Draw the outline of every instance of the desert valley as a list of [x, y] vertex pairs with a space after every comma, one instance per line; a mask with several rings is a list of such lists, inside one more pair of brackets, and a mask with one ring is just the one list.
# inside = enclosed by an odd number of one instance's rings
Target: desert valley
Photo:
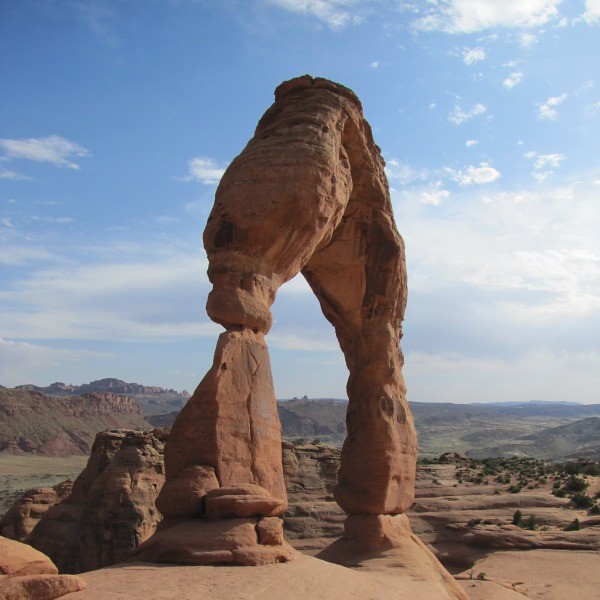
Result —
[[[509, 404], [497, 405], [411, 404], [422, 445], [416, 480], [416, 499], [408, 514], [412, 530], [421, 538], [473, 599], [538, 598], [542, 599], [593, 598], [597, 592], [600, 545], [600, 465], [597, 441], [600, 405], [555, 404], [551, 403]], [[29, 543], [51, 557], [62, 573], [85, 573], [98, 591], [108, 582], [98, 569], [122, 562], [154, 529], [161, 518], [153, 503], [164, 482], [163, 449], [174, 415], [187, 399], [187, 394], [111, 379], [74, 387], [56, 384], [40, 389], [30, 385], [0, 389], [0, 412], [2, 416], [0, 467], [0, 536]], [[314, 557], [343, 535], [344, 513], [333, 499], [347, 401], [309, 398], [278, 401], [278, 409], [283, 428], [283, 463], [289, 506], [284, 518], [285, 537], [298, 552]], [[233, 578], [231, 594], [242, 593], [244, 583]], [[125, 497], [121, 482], [125, 476], [129, 482]], [[138, 568], [127, 577], [146, 573]], [[388, 569], [382, 556], [380, 570]]]

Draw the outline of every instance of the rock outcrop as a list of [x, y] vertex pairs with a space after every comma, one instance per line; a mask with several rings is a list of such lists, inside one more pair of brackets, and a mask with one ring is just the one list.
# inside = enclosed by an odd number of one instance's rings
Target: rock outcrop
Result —
[[[272, 324], [270, 308], [281, 285], [302, 271], [320, 303], [324, 314], [334, 327], [349, 370], [347, 428], [335, 497], [340, 506], [349, 513], [378, 515], [403, 513], [413, 503], [417, 442], [412, 418], [406, 402], [399, 343], [406, 300], [406, 272], [403, 242], [395, 227], [384, 164], [358, 99], [351, 90], [327, 80], [305, 76], [282, 83], [275, 91], [275, 103], [260, 120], [252, 140], [228, 168], [221, 180], [203, 238], [209, 262], [208, 276], [213, 286], [207, 301], [208, 316], [227, 330], [219, 336], [213, 365], [175, 421], [165, 452], [166, 483], [157, 503], [166, 518], [153, 538], [141, 547], [137, 557], [144, 559], [179, 555], [171, 528], [182, 526], [173, 519], [187, 519], [196, 530], [214, 528], [213, 519], [256, 517], [258, 531], [261, 517], [275, 518], [285, 512], [286, 498], [281, 455], [281, 437], [268, 352], [264, 338]], [[212, 548], [201, 535], [197, 551], [186, 547], [186, 560], [202, 564], [221, 560], [230, 543], [216, 542]], [[227, 502], [216, 499], [220, 488], [244, 488], [249, 485], [264, 489], [259, 496], [249, 492]], [[272, 549], [262, 551], [258, 543], [256, 565], [271, 560]], [[284, 549], [275, 560], [288, 560]]]
[[87, 466], [75, 482], [69, 496], [48, 510], [31, 534], [26, 538], [26, 542], [51, 557], [62, 572], [77, 573], [100, 568], [126, 559], [137, 546], [153, 533], [160, 518], [154, 503], [164, 481], [162, 453], [164, 440], [164, 434], [158, 430], [146, 433], [120, 430], [103, 432], [96, 437]]
[[70, 479], [49, 488], [35, 488], [25, 491], [22, 495], [0, 520], [0, 535], [18, 541], [24, 541], [48, 510], [71, 494], [73, 483]]
[[86, 586], [85, 581], [78, 577], [71, 575], [58, 575], [57, 567], [47, 556], [27, 545], [0, 536], [0, 597], [4, 600], [53, 600], [69, 593], [83, 590]]

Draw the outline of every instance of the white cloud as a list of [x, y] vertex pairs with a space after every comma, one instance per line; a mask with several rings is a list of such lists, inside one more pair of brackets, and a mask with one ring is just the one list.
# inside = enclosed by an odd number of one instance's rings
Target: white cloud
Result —
[[465, 169], [457, 171], [455, 170], [449, 169], [452, 175], [452, 179], [462, 186], [467, 186], [476, 184], [479, 185], [491, 183], [500, 177], [500, 173], [487, 163], [480, 163], [478, 167], [471, 165], [467, 166]]
[[548, 100], [544, 103], [539, 106], [539, 118], [544, 119], [550, 120], [554, 120], [558, 117], [558, 112], [555, 107], [556, 107], [563, 103], [567, 99], [567, 95], [568, 94], [564, 93], [560, 95], [548, 98]]
[[527, 48], [537, 42], [537, 36], [529, 32], [523, 32], [520, 37], [520, 41], [521, 45]]
[[225, 171], [225, 166], [219, 166], [214, 158], [199, 156], [188, 161], [188, 167], [189, 175], [183, 178], [184, 180], [189, 181], [195, 180], [205, 185], [213, 185], [218, 184]]
[[560, 167], [560, 165], [565, 159], [565, 155], [557, 153], [549, 154], [539, 154], [535, 151], [529, 151], [523, 156], [531, 160], [535, 159], [532, 175], [539, 183], [543, 182], [555, 172], [552, 169]]
[[89, 151], [81, 146], [57, 135], [53, 135], [45, 138], [13, 139], [0, 139], [0, 147], [8, 158], [15, 159], [22, 159], [31, 160], [37, 162], [46, 162], [58, 167], [64, 167], [72, 169], [80, 169], [79, 165], [69, 160], [75, 157], [86, 157], [90, 155]]
[[590, 24], [595, 24], [600, 22], [600, 0], [586, 0], [585, 5], [586, 9], [583, 17], [586, 22]]
[[515, 28], [527, 28], [541, 26], [558, 16], [558, 6], [562, 0], [505, 0], [501, 2], [497, 0], [444, 0], [432, 4], [431, 8], [423, 10], [425, 14], [415, 21], [413, 25], [419, 30], [428, 31], [440, 30], [449, 33], [469, 33], [502, 27]]
[[356, 0], [267, 0], [268, 3], [281, 8], [292, 12], [314, 16], [319, 20], [325, 23], [332, 29], [338, 29], [352, 23], [358, 23], [362, 20], [360, 15], [354, 9], [359, 8], [360, 3]]
[[465, 142], [465, 146], [468, 148], [469, 148], [473, 147], [479, 143], [477, 140], [474, 140], [470, 139]]
[[372, 61], [369, 66], [373, 69], [375, 69], [379, 68], [380, 64], [380, 61]]
[[508, 89], [511, 89], [517, 85], [521, 82], [523, 77], [523, 73], [519, 71], [511, 72], [503, 82], [503, 86]]
[[480, 103], [476, 103], [469, 111], [464, 111], [461, 107], [457, 105], [452, 112], [448, 115], [448, 120], [458, 125], [459, 125], [479, 115], [484, 114], [487, 110], [486, 106]]
[[8, 228], [13, 228], [15, 227], [12, 223], [10, 218], [6, 217], [3, 217], [1, 220], [2, 225]]
[[434, 110], [436, 108], [436, 104], [435, 102], [431, 102], [428, 107], [430, 110]]
[[565, 160], [565, 156], [562, 154], [555, 153], [551, 154], [538, 155], [535, 163], [533, 168], [540, 169], [547, 167], [547, 166], [555, 168], [559, 167], [561, 162]]
[[425, 204], [435, 206], [441, 205], [443, 201], [450, 197], [451, 193], [447, 190], [443, 189], [437, 189], [439, 190], [424, 191], [420, 193], [419, 200], [422, 204]]
[[474, 64], [485, 59], [486, 58], [486, 54], [484, 49], [480, 47], [475, 48], [466, 48], [463, 53], [463, 62], [469, 66]]

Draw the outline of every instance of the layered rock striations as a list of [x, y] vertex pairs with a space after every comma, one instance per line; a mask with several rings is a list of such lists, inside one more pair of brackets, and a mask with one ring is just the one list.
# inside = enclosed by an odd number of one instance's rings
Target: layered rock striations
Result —
[[[252, 139], [223, 175], [203, 237], [209, 263], [208, 276], [213, 286], [206, 305], [209, 316], [227, 330], [218, 339], [213, 365], [175, 421], [165, 452], [166, 483], [156, 504], [166, 518], [155, 535], [141, 547], [138, 556], [147, 560], [171, 560], [202, 564], [222, 562], [263, 563], [290, 559], [285, 543], [260, 548], [249, 549], [242, 519], [253, 518], [258, 533], [264, 518], [274, 519], [286, 512], [286, 498], [281, 455], [281, 430], [277, 415], [269, 355], [264, 338], [273, 323], [270, 308], [281, 285], [302, 272], [320, 302], [324, 314], [334, 327], [349, 370], [347, 428], [335, 498], [346, 512], [365, 515], [400, 514], [412, 505], [417, 452], [416, 433], [406, 400], [399, 343], [406, 300], [406, 271], [403, 242], [395, 227], [383, 161], [357, 97], [351, 90], [327, 80], [305, 76], [282, 83], [275, 91], [275, 103], [261, 119]], [[218, 531], [211, 547], [209, 533], [195, 536], [204, 541], [179, 543], [172, 529], [182, 528], [182, 519], [199, 532], [224, 528], [227, 540]], [[242, 540], [237, 548], [229, 542], [238, 535]]]
[[0, 451], [9, 454], [18, 454], [29, 453], [50, 456], [61, 456], [89, 453], [96, 433], [109, 428], [125, 428], [146, 429], [151, 427], [145, 420], [139, 406], [132, 398], [108, 392], [91, 392], [76, 396], [62, 397], [50, 397], [38, 392], [14, 388], [0, 389]]

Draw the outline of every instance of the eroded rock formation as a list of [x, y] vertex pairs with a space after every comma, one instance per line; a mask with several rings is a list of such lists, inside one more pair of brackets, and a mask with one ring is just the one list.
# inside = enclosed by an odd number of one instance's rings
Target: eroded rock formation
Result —
[[[71, 494], [46, 512], [31, 534], [26, 538], [26, 542], [50, 557], [62, 572], [77, 573], [97, 569], [126, 559], [137, 546], [153, 533], [160, 518], [155, 506], [155, 500], [163, 484], [163, 433], [157, 430], [144, 433], [125, 430], [111, 430], [97, 435], [86, 467], [73, 485]], [[15, 522], [12, 527], [19, 528]]]
[[[335, 499], [346, 512], [360, 514], [400, 514], [413, 504], [417, 444], [412, 417], [406, 402], [399, 343], [406, 300], [406, 272], [403, 242], [395, 227], [383, 161], [357, 97], [351, 90], [327, 80], [305, 76], [282, 83], [275, 91], [275, 103], [260, 120], [253, 138], [228, 168], [220, 183], [204, 234], [204, 243], [209, 261], [208, 277], [213, 285], [207, 304], [208, 315], [227, 330], [219, 337], [213, 365], [175, 421], [165, 453], [166, 481], [157, 505], [166, 518], [156, 535], [140, 548], [139, 558], [164, 560], [176, 555], [181, 562], [182, 552], [169, 529], [181, 519], [200, 520], [194, 527], [209, 527], [209, 520], [230, 518], [229, 526], [236, 527], [235, 519], [255, 518], [258, 532], [261, 517], [276, 518], [286, 510], [286, 497], [281, 458], [281, 438], [268, 352], [264, 339], [272, 324], [270, 308], [281, 285], [302, 272], [320, 302], [324, 315], [333, 324], [350, 373], [348, 384], [347, 437], [344, 444]], [[200, 564], [215, 562], [241, 562], [230, 552], [226, 561], [218, 543], [209, 548], [204, 542], [196, 548], [186, 546], [185, 561]], [[285, 544], [268, 549], [268, 557], [255, 562], [290, 559]], [[221, 495], [220, 488], [232, 488], [239, 492]]]
[[25, 491], [0, 520], [0, 535], [18, 541], [24, 541], [40, 520], [50, 508], [70, 495], [73, 487], [73, 481], [66, 480], [50, 488], [33, 488]]

